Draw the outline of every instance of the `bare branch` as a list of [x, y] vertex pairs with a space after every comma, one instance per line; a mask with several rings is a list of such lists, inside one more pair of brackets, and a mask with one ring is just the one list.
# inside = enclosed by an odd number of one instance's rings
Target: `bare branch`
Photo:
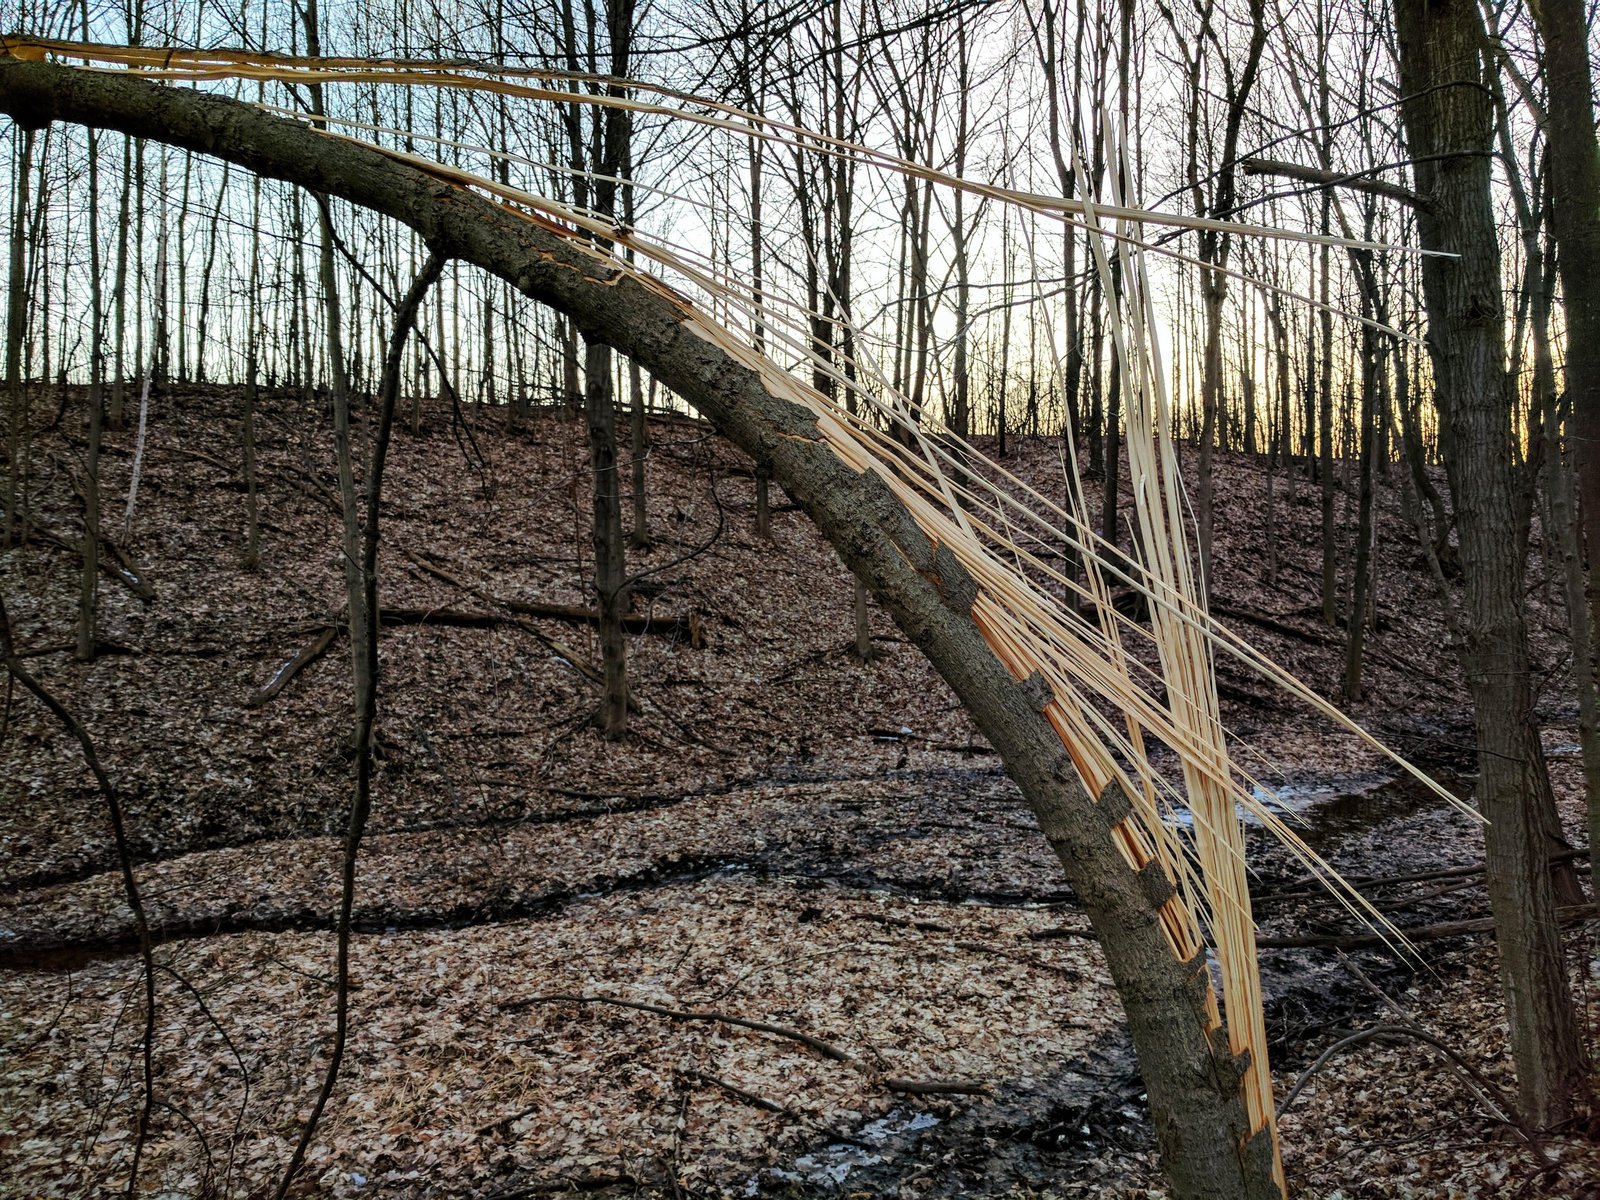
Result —
[[1241, 164], [1245, 174], [1250, 176], [1273, 175], [1312, 183], [1321, 187], [1342, 187], [1396, 200], [1418, 210], [1431, 211], [1433, 204], [1428, 198], [1403, 186], [1365, 177], [1363, 172], [1341, 173], [1280, 160], [1251, 158], [1242, 160]]

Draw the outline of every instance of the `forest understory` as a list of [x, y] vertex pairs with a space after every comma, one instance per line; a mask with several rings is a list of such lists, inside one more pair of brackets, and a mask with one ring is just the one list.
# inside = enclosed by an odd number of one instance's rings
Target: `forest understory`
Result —
[[[871, 662], [854, 655], [853, 585], [829, 546], [774, 487], [770, 540], [757, 536], [752, 465], [698, 421], [653, 419], [646, 468], [650, 545], [628, 551], [637, 585], [629, 662], [636, 712], [621, 744], [598, 733], [584, 424], [546, 411], [507, 429], [507, 412], [425, 405], [422, 437], [396, 436], [383, 508], [382, 664], [374, 806], [357, 879], [351, 1038], [338, 1088], [292, 1195], [312, 1196], [1161, 1196], [1137, 1072], [1098, 947], [1032, 817], [950, 691], [881, 613], [874, 612]], [[335, 477], [318, 397], [268, 391], [258, 413], [260, 561], [247, 571], [238, 389], [182, 385], [153, 399], [130, 521], [135, 432], [108, 433], [100, 475], [110, 539], [94, 663], [73, 659], [83, 482], [75, 396], [35, 393], [23, 545], [0, 555], [0, 582], [19, 654], [85, 729], [118, 792], [156, 945], [155, 1110], [139, 1190], [166, 1196], [270, 1195], [314, 1097], [332, 1034], [333, 925], [350, 782], [351, 688]], [[1303, 818], [1303, 836], [1417, 937], [1418, 962], [1384, 949], [1265, 839], [1252, 839], [1268, 1018], [1281, 1097], [1330, 1046], [1370, 1029], [1318, 1068], [1282, 1121], [1287, 1169], [1296, 1194], [1323, 1197], [1600, 1195], [1595, 1129], [1534, 1136], [1517, 1126], [1476, 829], [1353, 740], [1288, 707], [1224, 661], [1218, 665], [1229, 727], [1253, 750], [1239, 759]], [[125, 1188], [140, 1107], [142, 964], [103, 800], [74, 742], [32, 697], [12, 689], [0, 741], [0, 1195], [97, 1196]], [[1216, 464], [1214, 611], [1320, 692], [1337, 694], [1345, 634], [1321, 623], [1317, 485], [1278, 469], [1269, 495], [1264, 461], [1223, 453]], [[1356, 718], [1463, 796], [1472, 788], [1471, 726], [1434, 586], [1391, 483], [1381, 481], [1374, 628]], [[1535, 529], [1529, 601], [1550, 764], [1570, 838], [1580, 838], [1582, 792], [1565, 620]], [[1600, 1028], [1600, 935], [1592, 924], [1567, 938], [1591, 1054]], [[1015, 437], [1007, 465], [1047, 495], [1061, 490], [1058, 442]], [[1355, 503], [1340, 489], [1340, 525], [1351, 542]]]

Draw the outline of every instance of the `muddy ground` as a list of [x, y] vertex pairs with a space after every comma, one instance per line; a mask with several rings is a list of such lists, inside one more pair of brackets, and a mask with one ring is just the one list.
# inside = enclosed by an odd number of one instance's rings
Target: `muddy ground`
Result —
[[[666, 620], [630, 644], [639, 706], [630, 740], [609, 746], [594, 734], [588, 627], [519, 613], [514, 602], [586, 604], [582, 429], [548, 414], [510, 431], [499, 413], [469, 414], [482, 463], [442, 410], [420, 440], [398, 439], [386, 517], [385, 604], [423, 615], [386, 631], [376, 801], [358, 883], [351, 1047], [299, 1195], [1146, 1195], [1159, 1191], [1139, 1086], [1096, 944], [1022, 802], [951, 695], [878, 613], [872, 663], [851, 657], [851, 585], [830, 551], [778, 495], [771, 543], [754, 535], [749, 465], [697, 424], [658, 420], [648, 463], [652, 545], [629, 561], [652, 572], [637, 607]], [[31, 485], [35, 538], [0, 558], [0, 583], [20, 647], [42, 680], [82, 719], [126, 805], [138, 877], [157, 939], [156, 1111], [140, 1180], [159, 1195], [262, 1195], [284, 1165], [327, 1057], [340, 830], [348, 797], [348, 658], [337, 636], [270, 700], [262, 690], [336, 625], [342, 594], [327, 454], [314, 398], [270, 396], [262, 417], [262, 562], [245, 571], [236, 392], [189, 388], [156, 405], [135, 521], [123, 540], [149, 595], [106, 575], [98, 661], [70, 657], [79, 466], [72, 426], [36, 434]], [[0, 1093], [0, 1194], [79, 1196], [123, 1186], [139, 1107], [140, 964], [103, 807], [75, 745], [26, 697], [12, 696], [0, 757], [0, 1027], [7, 1067]], [[1581, 1196], [1596, 1160], [1581, 1137], [1527, 1147], [1427, 1050], [1365, 1046], [1331, 1062], [1284, 1122], [1290, 1180], [1310, 1196], [1503, 1195]], [[1424, 941], [1410, 960], [1383, 948], [1288, 945], [1362, 932], [1281, 851], [1252, 835], [1275, 1072], [1282, 1087], [1350, 1029], [1413, 1018], [1462, 1049], [1495, 1086], [1508, 1088], [1490, 951], [1480, 936]], [[1313, 845], [1349, 876], [1431, 875], [1481, 860], [1476, 828], [1355, 745], [1260, 697], [1261, 684], [1224, 675], [1230, 726], [1257, 746]], [[1388, 491], [1365, 721], [1461, 794], [1471, 792], [1470, 739], [1426, 579]], [[1315, 621], [1313, 489], [1277, 499], [1283, 562], [1269, 585], [1256, 558], [1264, 509], [1259, 470], [1229, 459], [1219, 483], [1218, 599], [1261, 644], [1319, 687], [1338, 678], [1342, 639]], [[1553, 766], [1569, 807], [1576, 797], [1558, 607], [1539, 585], [1532, 595]], [[1484, 916], [1483, 892], [1468, 875], [1371, 887], [1396, 924], [1421, 928]], [[103, 485], [125, 496], [132, 438], [112, 435]], [[1594, 942], [1574, 936], [1574, 980], [1590, 988]], [[1054, 451], [1024, 440], [1019, 467], [1045, 473]]]

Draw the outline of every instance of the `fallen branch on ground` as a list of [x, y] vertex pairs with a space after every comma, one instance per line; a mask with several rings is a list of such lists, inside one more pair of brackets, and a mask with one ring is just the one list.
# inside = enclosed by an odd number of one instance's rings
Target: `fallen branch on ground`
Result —
[[[1258, 938], [1256, 944], [1261, 949], [1353, 949], [1384, 945], [1390, 940], [1374, 933], [1357, 934], [1313, 935]], [[1398, 929], [1396, 933], [1411, 943], [1494, 931], [1493, 918], [1475, 919]], [[1596, 907], [1590, 903], [1558, 910], [1558, 921], [1564, 925], [1594, 918], [1597, 914]]]
[[[540, 635], [522, 619], [492, 613], [440, 608], [383, 608], [379, 622], [381, 626], [433, 625], [463, 628], [488, 628], [512, 626], [532, 633], [568, 662], [584, 677], [594, 679], [596, 674], [583, 660], [560, 645]], [[316, 637], [299, 650], [279, 668], [268, 683], [247, 700], [247, 707], [260, 707], [274, 698], [305, 668], [322, 656], [343, 631], [343, 625], [336, 620], [310, 626], [311, 630], [321, 629]]]
[[[136, 656], [145, 653], [142, 649], [120, 642], [97, 639], [94, 644], [94, 653], [96, 658], [107, 655]], [[74, 653], [77, 646], [73, 641], [35, 647], [18, 653], [16, 657], [22, 660], [47, 656], [60, 653]]]
[[960, 1081], [916, 1080], [900, 1078], [884, 1077], [878, 1080], [885, 1090], [912, 1095], [989, 1095], [992, 1089], [986, 1084]]
[[[530, 622], [521, 621], [518, 626], [573, 667], [575, 671], [592, 684], [602, 684], [602, 673], [564, 643], [545, 634]], [[422, 572], [469, 593], [483, 602], [493, 605], [501, 604], [500, 599], [486, 589], [465, 580], [412, 551], [402, 548], [402, 553]]]
[[[141, 567], [127, 550], [109, 537], [102, 535], [100, 545], [103, 551], [99, 559], [100, 570], [122, 584], [141, 600], [149, 601], [155, 599], [155, 590], [146, 578]], [[29, 538], [42, 540], [57, 546], [73, 555], [82, 553], [81, 538], [73, 539], [31, 519], [26, 530]]]
[[[1347, 876], [1347, 882], [1364, 889], [1413, 883], [1422, 883], [1467, 878], [1483, 874], [1486, 869], [1485, 864], [1478, 863], [1457, 867], [1387, 876]], [[1254, 904], [1316, 899], [1326, 895], [1326, 890], [1315, 885], [1317, 881], [1308, 875], [1291, 881], [1283, 886], [1300, 890], [1264, 892], [1253, 897]], [[1548, 861], [1552, 865], [1586, 859], [1590, 856], [1589, 848], [1578, 848], [1550, 855]]]
[[[582, 607], [520, 600], [499, 596], [440, 567], [419, 555], [407, 552], [407, 557], [427, 574], [466, 591], [487, 603], [500, 606], [516, 614], [577, 624], [598, 624], [599, 617], [596, 611]], [[659, 617], [652, 614], [627, 614], [622, 617], [623, 628], [627, 633], [675, 637], [687, 640], [697, 649], [703, 646], [698, 614], [690, 612], [678, 617]]]
[[[637, 615], [626, 614], [621, 617], [622, 628], [629, 633], [672, 637], [689, 642], [697, 648], [703, 644], [697, 615], [691, 612], [677, 617], [661, 617], [650, 614]], [[513, 613], [576, 624], [598, 624], [599, 616], [595, 610], [581, 607], [506, 599], [501, 602]]]
[[270, 681], [247, 701], [247, 707], [254, 708], [260, 707], [274, 698], [307, 666], [322, 656], [337, 637], [339, 631], [337, 627], [328, 627], [314, 640], [299, 650], [279, 668]]
[[786, 1107], [723, 1079], [698, 1070], [685, 1070], [680, 1073], [688, 1078], [704, 1082], [725, 1091], [752, 1106], [771, 1113], [798, 1120], [801, 1115]]
[[499, 1006], [502, 1010], [513, 1011], [539, 1004], [603, 1004], [643, 1011], [677, 1020], [720, 1022], [771, 1034], [799, 1042], [828, 1059], [843, 1062], [853, 1061], [853, 1056], [846, 1051], [811, 1035], [779, 1025], [738, 1017], [712, 1010], [700, 1011], [673, 1009], [653, 1004], [600, 995], [550, 994], [529, 997], [504, 1003]]
[[1462, 1076], [1492, 1118], [1516, 1129], [1529, 1142], [1533, 1137], [1507, 1097], [1473, 1066], [1438, 1038], [1412, 1025], [1382, 1024], [1348, 1035], [1327, 1048], [1301, 1075], [1278, 1107], [1277, 1114], [1279, 1121], [1307, 1085], [1339, 1052], [1366, 1042], [1378, 1041], [1397, 1042], [1409, 1040], [1433, 1048]]
[[714, 1010], [684, 1010], [609, 996], [559, 993], [527, 997], [502, 1003], [499, 1007], [504, 1011], [514, 1011], [540, 1004], [604, 1004], [641, 1011], [683, 1021], [706, 1021], [728, 1024], [796, 1041], [830, 1060], [852, 1064], [867, 1070], [884, 1090], [915, 1095], [988, 1095], [991, 1089], [988, 1084], [955, 1080], [918, 1080], [883, 1076], [862, 1064], [854, 1054], [812, 1035], [780, 1025], [736, 1016]]

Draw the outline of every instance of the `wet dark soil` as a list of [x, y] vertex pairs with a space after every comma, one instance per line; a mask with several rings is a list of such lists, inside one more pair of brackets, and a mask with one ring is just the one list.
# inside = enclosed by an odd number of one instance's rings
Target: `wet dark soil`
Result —
[[[863, 795], [863, 774], [795, 763], [770, 782], [817, 797], [817, 804], [797, 803], [791, 827], [769, 830], [761, 853], [677, 858], [641, 872], [500, 903], [478, 900], [424, 913], [368, 910], [356, 917], [361, 932], [477, 925], [558, 914], [575, 901], [620, 891], [662, 889], [723, 873], [977, 905], [1073, 908], [1072, 898], [1027, 812], [993, 760], [970, 760], [877, 772], [871, 790], [895, 793], [890, 804]], [[753, 1194], [980, 1196], [1017, 1195], [1103, 1174], [1106, 1155], [1149, 1151], [1151, 1134], [1132, 1050], [1119, 1034], [1026, 1088], [1000, 1086], [993, 1098], [970, 1105], [938, 1121], [913, 1106], [752, 1179]], [[1343, 779], [1290, 781], [1282, 791], [1305, 841], [1334, 867], [1365, 878], [1423, 874], [1470, 865], [1482, 858], [1474, 823], [1411, 779], [1374, 775]], [[1263, 950], [1262, 971], [1275, 1072], [1293, 1075], [1339, 1032], [1368, 1022], [1379, 1001], [1332, 952], [1317, 949]], [[1249, 840], [1265, 934], [1360, 931], [1354, 919], [1305, 880], [1305, 868], [1275, 843], [1253, 833]], [[276, 910], [202, 913], [162, 920], [154, 931], [159, 942], [245, 930], [328, 928], [328, 914], [310, 905]], [[130, 937], [51, 941], [47, 934], [0, 945], [0, 968], [31, 970], [74, 969], [93, 959], [136, 952]], [[1421, 884], [1377, 889], [1397, 924], [1419, 924], [1477, 914], [1482, 895], [1470, 886], [1444, 891]], [[1351, 956], [1369, 978], [1389, 992], [1403, 990], [1421, 966], [1391, 952], [1367, 950]], [[683, 803], [687, 797], [593, 797], [594, 813]], [[1434, 944], [1421, 948], [1442, 972], [1452, 969]], [[1471, 779], [1447, 770], [1446, 786], [1464, 791]], [[584, 809], [559, 819], [581, 823]]]
[[[761, 1193], [797, 1197], [841, 1195], [1000, 1196], [1028, 1195], [1103, 1178], [1107, 1156], [1150, 1151], [1154, 1139], [1131, 1045], [1120, 1035], [1097, 1044], [1090, 1054], [1064, 1065], [1052, 1078], [1028, 1090], [1002, 1089], [992, 1102], [972, 1106], [947, 1122], [819, 1148], [786, 1170], [761, 1177]], [[1448, 808], [1427, 788], [1409, 777], [1373, 775], [1344, 780], [1307, 780], [1298, 790], [1301, 837], [1334, 866], [1370, 878], [1429, 873], [1472, 864], [1481, 858], [1474, 821]], [[1337, 1036], [1370, 1022], [1382, 1002], [1337, 955], [1322, 949], [1263, 950], [1261, 964], [1274, 1071], [1292, 1077]], [[1370, 982], [1391, 995], [1404, 991], [1420, 969], [1448, 975], [1453, 969], [1446, 942], [1420, 947], [1423, 962], [1383, 950], [1356, 951], [1348, 959]], [[1250, 860], [1263, 891], [1294, 885], [1304, 893], [1304, 869], [1275, 843], [1259, 838], [1253, 841]], [[1478, 911], [1478, 892], [1464, 889], [1398, 907], [1397, 924], [1432, 922]], [[1356, 928], [1330, 897], [1301, 902], [1293, 915], [1271, 915], [1262, 928]], [[1455, 770], [1444, 770], [1439, 780], [1458, 793], [1472, 782]]]
[[[735, 521], [709, 557], [665, 573], [667, 610], [701, 613], [713, 632], [703, 653], [641, 637], [633, 659], [646, 712], [624, 754], [596, 754], [582, 730], [594, 699], [545, 643], [515, 630], [388, 630], [383, 776], [369, 837], [431, 869], [403, 840], [438, 832], [489, 842], [533, 827], [555, 840], [621, 814], [678, 822], [679, 842], [613, 868], [467, 883], [424, 911], [380, 896], [357, 913], [362, 934], [558, 917], [579, 900], [630, 890], [661, 895], [715, 873], [977, 905], [1050, 907], [1072, 924], [1072, 898], [1028, 811], [940, 683], [875, 613], [883, 655], [867, 667], [845, 657], [853, 585], [808, 525], [781, 515], [769, 543]], [[206, 391], [162, 409], [153, 423], [142, 554], [162, 597], [150, 605], [107, 583], [103, 634], [140, 651], [82, 669], [59, 657], [34, 660], [61, 694], [81, 704], [128, 805], [138, 863], [149, 873], [226, 848], [260, 845], [261, 855], [329, 853], [347, 804], [345, 667], [330, 653], [264, 709], [244, 703], [337, 607], [342, 593], [330, 514], [302, 485], [301, 443], [276, 422], [262, 438], [264, 571], [245, 575], [218, 549], [216, 488], [194, 483], [192, 450], [231, 460], [238, 395]], [[1130, 1049], [1113, 1036], [1027, 1088], [1005, 1087], [931, 1125], [914, 1107], [832, 1149], [820, 1144], [757, 1181], [758, 1189], [801, 1195], [1015, 1195], [1105, 1175], [1108, 1155], [1145, 1153], [1151, 1138]], [[398, 604], [459, 607], [469, 600], [418, 569], [404, 551], [425, 548], [463, 577], [510, 594], [583, 603], [576, 554], [586, 538], [562, 496], [582, 459], [568, 425], [545, 423], [485, 441], [501, 488], [491, 504], [439, 432], [396, 446], [394, 491], [419, 498], [385, 522], [394, 556], [384, 584]], [[28, 916], [32, 903], [88, 895], [114, 865], [98, 797], [54, 732], [24, 709], [12, 715], [6, 800], [15, 815], [0, 864], [0, 896], [17, 901], [0, 929], [0, 970], [63, 970], [136, 948], [123, 917], [67, 928]], [[1481, 860], [1474, 824], [1414, 784], [1326, 765], [1322, 774], [1286, 782], [1308, 843], [1348, 876], [1424, 874]], [[1400, 564], [1405, 524], [1388, 513], [1385, 611], [1410, 629], [1385, 635], [1369, 671], [1377, 733], [1397, 749], [1468, 789], [1472, 737], [1460, 696], [1411, 678], [1411, 648], [1441, 645], [1429, 578]], [[1368, 1021], [1377, 1002], [1329, 949], [1264, 950], [1261, 954], [1275, 1071], [1292, 1076], [1341, 1029]], [[1338, 678], [1342, 642], [1294, 615], [1313, 595], [1263, 594], [1254, 563], [1259, 523], [1240, 519], [1219, 530], [1217, 593], [1308, 626], [1307, 631], [1258, 629], [1264, 649], [1309, 680]], [[289, 894], [274, 881], [265, 894], [222, 903], [203, 893], [151, 896], [158, 940], [199, 939], [227, 931], [328, 929], [326, 896]], [[1254, 832], [1249, 846], [1265, 936], [1350, 934], [1358, 923], [1304, 881], [1305, 866]], [[75, 559], [38, 548], [0, 560], [22, 643], [65, 644], [76, 587]], [[667, 428], [650, 463], [657, 566], [677, 553], [665, 533], [670, 511], [682, 543], [698, 545], [711, 528], [703, 463], [673, 459]], [[1479, 915], [1481, 890], [1422, 883], [1372, 888], [1400, 926]], [[756, 789], [787, 789], [758, 832], [717, 842], [693, 824]], [[1427, 969], [1371, 949], [1351, 956], [1380, 987], [1398, 991], [1420, 970], [1454, 971], [1446, 943], [1426, 943]], [[1318, 546], [1315, 510], [1284, 509], [1284, 549]], [[41, 517], [69, 530], [77, 502], [62, 482], [39, 498]], [[119, 487], [128, 459], [117, 435], [108, 442], [108, 486]], [[1257, 473], [1219, 471], [1219, 497], [1260, 483]], [[1250, 709], [1235, 726], [1275, 727], [1277, 707]], [[741, 476], [721, 489], [720, 502], [749, 506]], [[1056, 450], [1021, 445], [1053, 479]], [[583, 645], [580, 633], [551, 625], [548, 635]], [[1260, 512], [1245, 495], [1229, 511]]]

